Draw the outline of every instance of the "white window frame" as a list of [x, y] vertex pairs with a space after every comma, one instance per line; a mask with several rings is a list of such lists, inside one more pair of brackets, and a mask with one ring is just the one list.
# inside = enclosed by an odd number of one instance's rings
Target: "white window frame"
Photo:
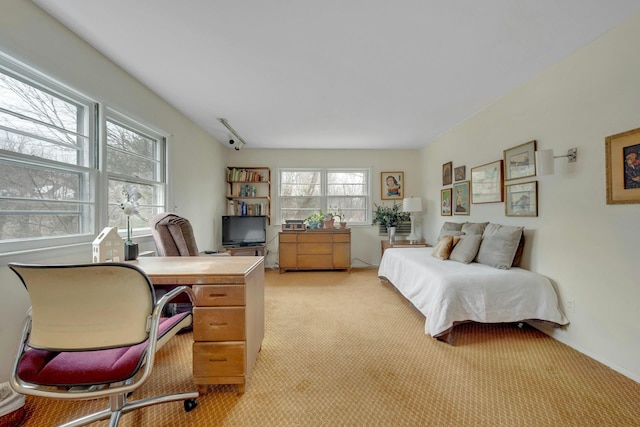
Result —
[[367, 176], [367, 184], [368, 194], [361, 196], [366, 198], [365, 206], [365, 221], [359, 222], [348, 221], [350, 226], [370, 225], [372, 220], [372, 214], [371, 210], [372, 202], [372, 189], [371, 180], [372, 172], [371, 168], [360, 168], [356, 167], [352, 168], [297, 168], [278, 168], [278, 179], [277, 198], [278, 202], [277, 207], [277, 216], [275, 220], [277, 224], [282, 224], [282, 203], [281, 205], [282, 175], [283, 172], [297, 172], [295, 171], [305, 172], [316, 171], [321, 173], [321, 195], [316, 197], [320, 199], [320, 208], [324, 212], [328, 212], [330, 208], [327, 201], [328, 197], [336, 197], [327, 195], [328, 182], [327, 177], [330, 172], [366, 172]]

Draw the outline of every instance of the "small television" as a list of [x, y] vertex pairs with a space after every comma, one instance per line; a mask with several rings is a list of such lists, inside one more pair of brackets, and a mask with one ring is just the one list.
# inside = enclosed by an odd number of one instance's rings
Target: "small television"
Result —
[[223, 246], [251, 246], [266, 244], [266, 216], [222, 216], [222, 242]]

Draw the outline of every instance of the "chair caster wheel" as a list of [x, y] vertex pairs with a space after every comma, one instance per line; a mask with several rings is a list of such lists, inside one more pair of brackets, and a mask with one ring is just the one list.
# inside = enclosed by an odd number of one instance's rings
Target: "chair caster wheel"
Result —
[[185, 412], [188, 412], [194, 409], [197, 405], [197, 400], [195, 399], [189, 399], [184, 401], [184, 406]]

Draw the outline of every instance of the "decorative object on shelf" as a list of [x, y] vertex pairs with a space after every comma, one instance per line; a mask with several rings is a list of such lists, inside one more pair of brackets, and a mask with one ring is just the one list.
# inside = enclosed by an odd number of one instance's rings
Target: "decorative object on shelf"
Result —
[[418, 197], [412, 197], [408, 198], [403, 198], [403, 211], [410, 213], [411, 227], [411, 231], [407, 239], [412, 243], [416, 242], [418, 239], [415, 228], [415, 217], [417, 212], [422, 212], [423, 208], [422, 207], [421, 199]]
[[451, 161], [444, 164], [443, 163], [442, 170], [442, 185], [444, 186], [453, 184], [452, 183], [452, 163]]
[[452, 216], [451, 201], [452, 195], [452, 191], [451, 187], [446, 189], [442, 189], [441, 192], [441, 216]]
[[373, 225], [379, 224], [387, 228], [391, 242], [395, 237], [395, 227], [400, 223], [408, 221], [410, 217], [409, 213], [400, 211], [401, 206], [394, 201], [392, 206], [374, 204], [375, 209], [373, 213]]
[[639, 128], [606, 137], [606, 169], [607, 189], [606, 194], [607, 200], [607, 204], [625, 204], [640, 203], [640, 128]]
[[537, 189], [537, 181], [506, 185], [505, 216], [534, 217], [538, 216]]
[[456, 182], [458, 181], [462, 181], [466, 179], [466, 166], [460, 166], [454, 168], [454, 177]]
[[391, 200], [402, 199], [404, 196], [404, 172], [381, 172], [381, 200]]
[[536, 148], [536, 141], [532, 139], [532, 141], [504, 150], [504, 167], [505, 175], [504, 179], [507, 181], [517, 179], [533, 176], [536, 174], [535, 154]]
[[137, 259], [139, 251], [138, 244], [132, 241], [131, 216], [134, 215], [139, 216], [139, 212], [138, 208], [139, 206], [138, 200], [142, 199], [142, 196], [138, 189], [137, 185], [133, 184], [126, 184], [123, 188], [122, 193], [125, 197], [124, 201], [120, 203], [120, 207], [127, 218], [127, 238], [124, 243], [124, 256], [125, 260], [133, 260]]
[[92, 243], [92, 263], [107, 262], [120, 262], [124, 260], [124, 240], [119, 236], [117, 227], [105, 227]]
[[471, 169], [471, 180], [472, 198], [471, 203], [477, 204], [482, 203], [503, 202], [503, 188], [504, 184], [503, 177], [503, 161], [499, 160], [494, 162], [479, 166]]
[[470, 189], [470, 181], [464, 181], [459, 183], [455, 183], [453, 187], [453, 192], [452, 196], [453, 200], [453, 213], [456, 215], [470, 215], [470, 205], [469, 201]]

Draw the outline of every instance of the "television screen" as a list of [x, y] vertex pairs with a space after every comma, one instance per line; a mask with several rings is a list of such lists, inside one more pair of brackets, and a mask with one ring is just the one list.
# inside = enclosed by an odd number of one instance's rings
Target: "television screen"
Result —
[[222, 244], [225, 246], [245, 246], [258, 245], [266, 243], [266, 216], [222, 216]]

